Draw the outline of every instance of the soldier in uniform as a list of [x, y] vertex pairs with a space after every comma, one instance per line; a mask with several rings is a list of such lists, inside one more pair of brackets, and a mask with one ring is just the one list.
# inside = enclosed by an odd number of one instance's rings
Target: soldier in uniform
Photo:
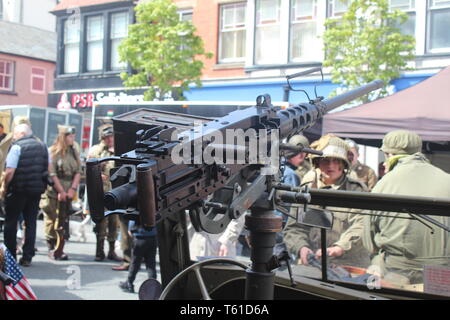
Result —
[[[57, 256], [52, 253], [57, 242], [58, 236], [61, 237], [60, 229], [65, 227], [65, 222], [70, 214], [72, 200], [76, 194], [81, 175], [81, 166], [79, 152], [75, 140], [75, 128], [70, 126], [58, 125], [58, 135], [56, 141], [49, 149], [51, 161], [49, 173], [54, 185], [52, 187], [48, 187], [46, 192], [45, 197], [41, 203], [41, 208], [44, 213], [45, 237], [51, 254], [49, 256], [57, 260], [67, 260], [68, 256], [63, 252]], [[56, 224], [59, 226], [58, 230], [54, 229]]]
[[[350, 165], [347, 157], [348, 145], [341, 139], [332, 135], [328, 135], [311, 144], [311, 148], [323, 151], [323, 156], [312, 155], [312, 161], [315, 168], [305, 175], [302, 184], [312, 188], [357, 191], [366, 191], [366, 187], [358, 181], [351, 179], [347, 175]], [[327, 230], [327, 255], [332, 258], [334, 263], [362, 267], [366, 267], [369, 262], [369, 255], [362, 245], [363, 225], [363, 215], [357, 214], [355, 209], [349, 209], [335, 208], [341, 211], [346, 211], [351, 213], [334, 212], [334, 222], [331, 230]], [[284, 231], [284, 240], [289, 251], [298, 257], [302, 264], [308, 265], [308, 255], [314, 254], [317, 259], [323, 254], [320, 249], [320, 229], [299, 224], [290, 217]], [[332, 206], [325, 209], [333, 211]]]
[[[108, 259], [116, 261], [122, 261], [122, 259], [117, 256], [115, 252], [115, 243], [117, 239], [117, 235], [119, 224], [119, 217], [116, 215], [109, 215], [100, 222], [96, 224], [94, 230], [97, 239], [95, 261], [101, 261], [105, 259], [104, 244], [105, 239], [107, 238], [109, 245], [109, 249], [107, 257]], [[100, 158], [109, 157], [114, 155], [114, 136], [112, 124], [102, 124], [99, 128], [100, 143], [91, 147], [88, 154], [88, 158]], [[111, 184], [109, 180], [109, 175], [110, 169], [114, 166], [112, 161], [102, 162], [102, 176], [104, 191], [106, 192], [111, 190]]]
[[368, 166], [359, 162], [358, 158], [359, 156], [359, 147], [354, 141], [350, 139], [346, 139], [345, 142], [349, 145], [350, 149], [351, 163], [351, 169], [356, 175], [358, 180], [365, 184], [368, 187], [369, 191], [373, 189], [378, 180], [377, 176], [374, 170]]
[[[295, 172], [300, 178], [300, 180], [302, 180], [305, 174], [311, 170], [311, 168], [312, 168], [306, 153], [302, 152], [301, 155], [301, 159], [299, 159], [299, 163], [296, 169], [295, 168]], [[295, 146], [301, 145], [306, 148], [309, 148], [310, 144], [308, 140], [305, 136], [301, 135], [293, 135], [288, 141], [289, 144], [297, 145]]]
[[[372, 266], [387, 281], [399, 285], [423, 283], [423, 265], [437, 265], [446, 266], [450, 265], [450, 234], [441, 228], [432, 225], [434, 232], [420, 221], [401, 218], [411, 218], [405, 213], [373, 212], [374, 215], [364, 217], [364, 230], [363, 243], [370, 253]], [[391, 131], [384, 137], [381, 149], [385, 153], [387, 160], [385, 165], [387, 172], [371, 192], [378, 193], [405, 195], [410, 196], [450, 198], [450, 175], [431, 164], [421, 152], [422, 140], [417, 134], [405, 130]], [[450, 225], [450, 217], [435, 217], [431, 217], [444, 225]]]

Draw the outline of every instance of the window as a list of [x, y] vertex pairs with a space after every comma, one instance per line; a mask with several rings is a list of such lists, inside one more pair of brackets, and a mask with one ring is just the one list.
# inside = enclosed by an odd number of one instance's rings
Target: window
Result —
[[74, 73], [79, 72], [79, 62], [80, 40], [80, 23], [74, 23], [69, 19], [64, 22], [64, 73]]
[[450, 1], [446, 0], [431, 0], [427, 3], [429, 4], [429, 15], [428, 38], [428, 50], [431, 52], [446, 52], [450, 51], [450, 32], [449, 34], [450, 26]]
[[236, 3], [234, 4], [221, 5], [220, 10], [220, 23], [219, 46], [219, 62], [229, 62], [244, 61], [245, 55], [246, 21], [246, 3]]
[[111, 70], [119, 70], [124, 69], [128, 66], [126, 62], [120, 62], [119, 51], [118, 53], [118, 48], [122, 40], [127, 36], [128, 30], [128, 12], [122, 12], [120, 13], [115, 13], [111, 15], [111, 32], [110, 36], [111, 44]]
[[183, 10], [178, 12], [180, 20], [183, 21], [188, 21], [192, 22], [193, 17], [193, 13], [192, 10]]
[[280, 14], [280, 0], [257, 0], [256, 7], [256, 21], [255, 44], [255, 64], [274, 64], [283, 62], [283, 58], [281, 55], [281, 50], [277, 49], [281, 47], [281, 37]]
[[88, 17], [87, 20], [86, 41], [87, 45], [87, 54], [86, 67], [87, 71], [94, 71], [103, 69], [103, 40], [104, 36], [103, 21], [103, 16], [96, 16], [92, 17]]
[[397, 9], [406, 12], [408, 15], [408, 20], [404, 23], [402, 25], [398, 26], [403, 34], [414, 36], [415, 36], [416, 15], [415, 8], [415, 0], [390, 0], [390, 8], [393, 9]]
[[317, 36], [317, 24], [316, 20], [317, 16], [317, 0], [291, 0], [291, 15], [290, 38], [290, 61], [307, 61], [316, 60], [319, 55], [320, 57], [320, 42]]
[[45, 94], [45, 69], [36, 67], [32, 67], [31, 70], [31, 91], [32, 93]]
[[350, 5], [351, 0], [329, 0], [329, 9], [328, 16], [331, 17], [339, 17], [343, 15], [348, 9]]
[[0, 60], [0, 90], [12, 91], [13, 89], [14, 75], [14, 63], [10, 61]]

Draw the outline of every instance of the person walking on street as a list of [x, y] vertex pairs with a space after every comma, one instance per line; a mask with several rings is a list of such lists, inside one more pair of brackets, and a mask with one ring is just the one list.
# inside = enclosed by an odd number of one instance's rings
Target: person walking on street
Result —
[[[96, 224], [94, 228], [94, 231], [96, 235], [96, 248], [95, 261], [103, 261], [106, 257], [110, 260], [117, 261], [122, 261], [115, 252], [115, 243], [117, 239], [117, 235], [119, 226], [119, 217], [116, 215], [109, 215]], [[102, 158], [114, 156], [114, 133], [112, 124], [107, 123], [100, 126], [99, 131], [100, 143], [91, 147], [88, 154], [88, 159], [95, 158]], [[110, 169], [112, 169], [114, 163], [112, 161], [102, 162], [102, 179], [104, 192], [111, 190], [111, 183], [109, 179], [110, 175]], [[109, 248], [107, 256], [105, 256], [104, 247], [104, 242], [107, 237]]]
[[134, 282], [137, 274], [140, 269], [142, 261], [144, 260], [148, 274], [148, 278], [156, 279], [157, 275], [156, 266], [157, 236], [156, 227], [147, 230], [133, 221], [130, 221], [129, 226], [130, 233], [133, 234], [133, 240], [132, 259], [129, 270], [127, 280], [119, 283], [119, 287], [126, 292], [134, 293]]
[[2, 192], [2, 198], [5, 199], [5, 212], [6, 210], [4, 237], [6, 247], [10, 251], [14, 258], [16, 258], [17, 236], [17, 226], [19, 217], [22, 213], [25, 223], [25, 241], [23, 247], [23, 254], [19, 262], [22, 266], [30, 266], [35, 253], [36, 227], [36, 223], [41, 195], [47, 187], [49, 163], [49, 157], [46, 145], [33, 136], [30, 126], [24, 123], [15, 126], [13, 137], [14, 141], [6, 159], [6, 169], [4, 182]]
[[[45, 194], [45, 198], [41, 204], [41, 208], [44, 212], [45, 237], [50, 251], [50, 257], [56, 260], [67, 260], [68, 256], [63, 251], [63, 246], [59, 248], [55, 248], [58, 239], [61, 241], [57, 243], [63, 243], [65, 222], [68, 218], [70, 214], [72, 201], [79, 185], [81, 174], [81, 166], [79, 152], [75, 140], [75, 127], [58, 125], [58, 129], [59, 133], [54, 144], [49, 148], [51, 163], [49, 172], [54, 185], [48, 188]], [[56, 249], [58, 249], [58, 253], [55, 255]]]

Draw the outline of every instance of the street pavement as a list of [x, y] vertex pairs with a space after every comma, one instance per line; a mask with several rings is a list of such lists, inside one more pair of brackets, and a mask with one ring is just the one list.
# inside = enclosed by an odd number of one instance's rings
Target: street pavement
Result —
[[[110, 268], [121, 263], [108, 260], [100, 262], [94, 261], [96, 241], [92, 223], [87, 229], [87, 242], [76, 242], [73, 238], [66, 242], [64, 250], [69, 256], [69, 261], [53, 261], [47, 255], [48, 251], [44, 236], [43, 220], [38, 220], [36, 245], [38, 249], [30, 267], [21, 267], [37, 297], [41, 300], [138, 300], [139, 285], [147, 279], [147, 274], [143, 263], [134, 283], [136, 294], [124, 292], [118, 287], [119, 282], [126, 280], [128, 272], [124, 271], [115, 271]], [[160, 280], [159, 269], [159, 264], [157, 264], [158, 280]], [[105, 241], [105, 254], [109, 245]], [[3, 242], [3, 232], [1, 232], [0, 241]], [[122, 252], [118, 249], [116, 253], [120, 256]]]

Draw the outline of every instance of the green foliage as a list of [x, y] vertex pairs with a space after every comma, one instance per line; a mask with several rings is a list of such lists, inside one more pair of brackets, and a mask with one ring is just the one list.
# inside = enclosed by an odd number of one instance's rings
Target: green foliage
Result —
[[205, 52], [202, 39], [194, 34], [196, 30], [192, 23], [185, 21], [180, 21], [176, 6], [169, 0], [153, 0], [148, 2], [142, 2], [135, 7], [136, 17], [136, 23], [129, 26], [128, 36], [122, 42], [119, 47], [119, 53], [122, 61], [127, 61], [135, 72], [132, 74], [122, 73], [121, 77], [126, 87], [136, 87], [149, 86], [144, 95], [144, 100], [163, 100], [165, 95], [172, 92], [181, 95], [182, 91], [189, 90], [188, 85], [193, 81], [197, 86], [201, 86], [200, 78], [202, 73], [203, 63], [198, 57], [203, 56], [210, 58], [211, 54]]
[[[372, 98], [377, 98], [387, 95], [387, 87], [390, 81], [399, 77], [401, 70], [407, 70], [407, 62], [414, 58], [415, 42], [414, 37], [402, 34], [398, 27], [407, 20], [407, 14], [398, 10], [391, 11], [387, 0], [352, 0], [348, 10], [341, 19], [328, 19], [326, 23], [326, 30], [324, 35], [325, 60], [323, 66], [332, 68], [332, 82], [339, 83], [350, 89], [358, 87], [376, 79], [384, 80], [385, 86], [377, 96]], [[369, 101], [367, 96], [362, 101], [363, 103]]]

